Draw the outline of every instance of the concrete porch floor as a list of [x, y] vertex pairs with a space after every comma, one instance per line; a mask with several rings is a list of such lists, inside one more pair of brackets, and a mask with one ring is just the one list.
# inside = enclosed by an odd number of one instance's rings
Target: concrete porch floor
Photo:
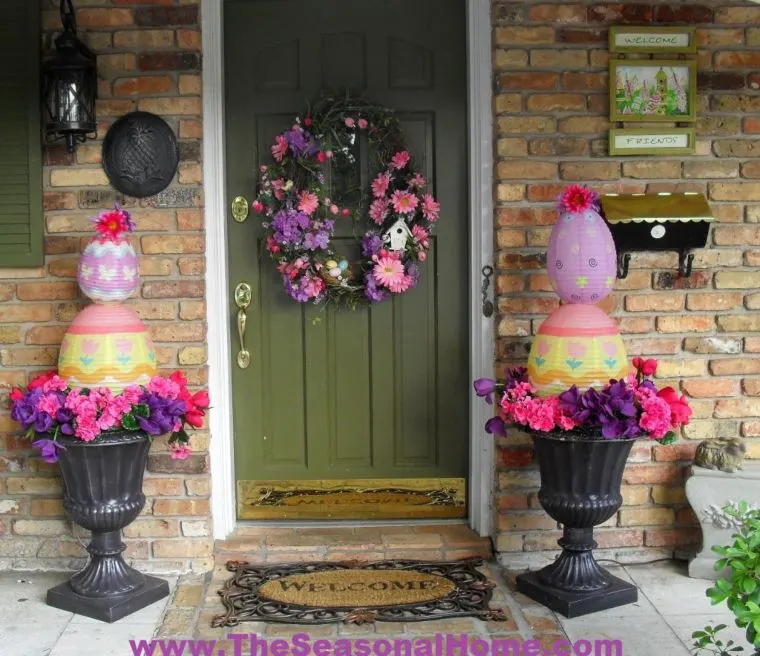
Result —
[[[476, 555], [488, 556], [489, 545], [463, 527], [420, 525], [414, 527], [290, 529], [242, 529], [231, 539], [219, 544], [215, 572], [206, 575], [190, 574], [171, 579], [172, 596], [111, 626], [45, 606], [46, 589], [66, 579], [66, 574], [0, 573], [0, 654], [8, 656], [132, 656], [129, 639], [172, 638], [216, 639], [213, 656], [234, 656], [233, 643], [224, 639], [227, 633], [256, 633], [271, 639], [305, 633], [316, 638], [429, 638], [438, 633], [467, 633], [474, 638], [505, 637], [540, 640], [547, 651], [556, 640], [622, 640], [624, 656], [666, 655], [683, 656], [690, 654], [691, 633], [709, 623], [724, 623], [730, 626], [730, 637], [744, 645], [742, 632], [734, 627], [731, 613], [723, 607], [712, 608], [704, 593], [710, 582], [687, 578], [685, 563], [675, 562], [621, 566], [604, 563], [613, 573], [639, 586], [639, 603], [571, 620], [559, 617], [514, 590], [514, 573], [504, 571], [491, 559], [482, 571], [497, 584], [491, 606], [504, 609], [507, 622], [484, 622], [470, 618], [411, 623], [382, 623], [360, 626], [329, 625], [315, 626], [246, 623], [232, 629], [211, 629], [211, 618], [222, 609], [216, 592], [230, 576], [224, 566], [228, 559], [273, 562], [291, 562], [326, 559], [443, 558], [453, 559]], [[164, 656], [158, 647], [153, 656]]]

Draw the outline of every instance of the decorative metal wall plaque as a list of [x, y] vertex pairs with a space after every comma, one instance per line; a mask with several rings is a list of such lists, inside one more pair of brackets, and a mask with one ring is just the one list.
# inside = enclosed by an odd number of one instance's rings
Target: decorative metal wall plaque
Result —
[[106, 135], [103, 145], [103, 167], [113, 187], [126, 195], [138, 198], [143, 198], [157, 194], [170, 184], [176, 172], [179, 161], [179, 151], [176, 137], [170, 126], [158, 116], [147, 112], [136, 111], [123, 116], [113, 124]]

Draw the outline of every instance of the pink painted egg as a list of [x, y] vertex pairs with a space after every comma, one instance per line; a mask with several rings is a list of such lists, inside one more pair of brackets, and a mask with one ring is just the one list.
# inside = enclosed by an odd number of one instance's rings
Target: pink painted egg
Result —
[[532, 344], [528, 362], [528, 375], [539, 396], [548, 396], [560, 393], [575, 385], [582, 390], [602, 387], [612, 379], [619, 379], [628, 375], [629, 367], [625, 347], [617, 325], [604, 311], [593, 305], [577, 304], [567, 304], [555, 309], [542, 323]]
[[146, 384], [157, 372], [156, 356], [149, 332], [134, 311], [127, 305], [91, 305], [82, 310], [75, 318], [63, 338], [59, 356], [58, 370], [61, 377], [68, 379], [72, 386], [85, 387], [109, 387], [115, 392], [119, 392], [129, 385]]
[[77, 276], [80, 287], [85, 295], [97, 303], [119, 302], [126, 300], [139, 286], [138, 267], [138, 258], [130, 241], [126, 239], [102, 240], [96, 237], [91, 240], [79, 260]]
[[553, 287], [562, 300], [568, 303], [596, 304], [612, 291], [616, 276], [616, 250], [611, 232], [602, 217], [593, 208], [576, 213], [562, 212], [551, 233], [547, 251], [547, 272]]

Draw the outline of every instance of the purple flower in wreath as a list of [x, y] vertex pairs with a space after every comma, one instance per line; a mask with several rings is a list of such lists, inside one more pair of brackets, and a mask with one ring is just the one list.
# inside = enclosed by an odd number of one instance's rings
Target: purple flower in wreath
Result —
[[303, 279], [303, 278], [292, 281], [285, 274], [283, 277], [283, 284], [288, 295], [295, 301], [303, 303], [307, 302], [311, 299], [309, 295], [300, 283]]
[[302, 230], [308, 227], [310, 222], [307, 215], [292, 209], [282, 209], [274, 216], [271, 227], [273, 231], [273, 236], [276, 241], [281, 244], [300, 244], [302, 239]]
[[379, 302], [383, 301], [389, 297], [389, 293], [378, 286], [373, 273], [370, 272], [365, 275], [365, 296], [372, 302]]
[[289, 146], [295, 157], [313, 157], [319, 150], [319, 144], [317, 140], [313, 138], [310, 134], [298, 126], [294, 126], [291, 130], [285, 132], [285, 138]]
[[328, 247], [329, 237], [328, 233], [325, 231], [318, 231], [316, 232], [312, 232], [306, 233], [303, 242], [303, 246], [308, 250], [326, 249]]
[[362, 239], [362, 256], [366, 258], [371, 258], [379, 253], [383, 246], [383, 241], [380, 236], [372, 232], [367, 232]]
[[406, 274], [412, 278], [412, 283], [410, 287], [411, 288], [415, 287], [419, 280], [420, 275], [419, 268], [415, 262], [409, 260], [406, 265]]

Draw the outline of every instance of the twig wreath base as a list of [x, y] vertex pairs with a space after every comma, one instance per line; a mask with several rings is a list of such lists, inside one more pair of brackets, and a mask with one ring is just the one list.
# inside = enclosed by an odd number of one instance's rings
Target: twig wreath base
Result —
[[[271, 150], [274, 163], [261, 166], [258, 194], [252, 208], [262, 215], [265, 234], [265, 247], [276, 264], [287, 294], [298, 302], [331, 305], [352, 309], [384, 300], [412, 289], [420, 278], [419, 264], [425, 261], [430, 245], [430, 232], [439, 215], [440, 206], [431, 194], [426, 192], [427, 182], [412, 166], [411, 157], [405, 146], [399, 122], [392, 111], [363, 98], [348, 96], [320, 98], [304, 116], [297, 117], [292, 127], [276, 137]], [[360, 259], [351, 261], [333, 245], [333, 235], [340, 222], [349, 222], [361, 252]], [[363, 190], [358, 183], [351, 186], [357, 167], [357, 144], [364, 139], [369, 146], [369, 167], [375, 174], [369, 190]], [[361, 225], [368, 228], [360, 235]]]

